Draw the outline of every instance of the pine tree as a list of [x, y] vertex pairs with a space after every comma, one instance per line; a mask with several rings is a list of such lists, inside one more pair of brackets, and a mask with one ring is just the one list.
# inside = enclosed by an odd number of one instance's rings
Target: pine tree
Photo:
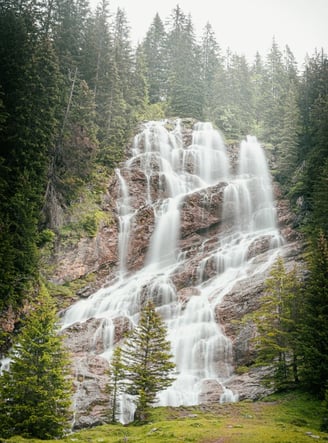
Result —
[[68, 360], [67, 355], [63, 348], [62, 339], [57, 333], [56, 323], [57, 318], [54, 304], [44, 286], [41, 284], [38, 299], [33, 306], [27, 318], [12, 350], [10, 370], [4, 372], [0, 379], [0, 417], [3, 438], [13, 435], [20, 435], [28, 437], [35, 437], [44, 439], [60, 437], [68, 427], [71, 385], [68, 379]]
[[156, 14], [143, 42], [142, 45], [147, 70], [146, 75], [147, 81], [149, 85], [149, 100], [151, 104], [161, 102], [167, 95], [167, 69], [165, 45], [166, 43], [166, 34], [163, 22], [158, 14]]
[[245, 57], [227, 51], [227, 56], [226, 58], [227, 66], [221, 87], [223, 88], [223, 92], [221, 96], [221, 105], [222, 113], [216, 119], [218, 126], [222, 128], [228, 136], [234, 139], [238, 139], [244, 135], [249, 133], [254, 121], [254, 108], [253, 104], [251, 74], [248, 64]]
[[167, 42], [168, 64], [169, 71], [168, 76], [168, 107], [171, 115], [197, 118], [202, 120], [203, 114], [203, 101], [204, 97], [201, 78], [201, 66], [200, 49], [196, 42], [193, 25], [190, 17], [186, 16], [178, 5], [173, 11], [170, 20], [170, 29]]
[[298, 362], [299, 358], [298, 343], [298, 324], [300, 316], [301, 304], [301, 287], [295, 269], [289, 272], [286, 271], [282, 257], [278, 257], [271, 270], [269, 277], [265, 283], [265, 292], [261, 302], [261, 307], [251, 316], [256, 325], [258, 333], [254, 340], [255, 346], [258, 352], [256, 364], [261, 365], [273, 365], [274, 371], [273, 382], [274, 388], [279, 389], [287, 387], [292, 383], [298, 382]]
[[125, 392], [136, 397], [136, 419], [142, 421], [146, 419], [148, 410], [150, 405], [156, 402], [156, 394], [160, 391], [170, 386], [174, 380], [171, 374], [175, 367], [174, 363], [171, 360], [172, 356], [170, 352], [170, 343], [166, 338], [166, 328], [164, 322], [156, 311], [153, 303], [149, 300], [141, 312], [138, 325], [131, 333], [122, 349], [122, 359], [125, 369], [125, 377], [127, 381], [125, 388]]
[[222, 61], [220, 54], [220, 49], [215, 37], [213, 29], [210, 23], [207, 23], [203, 33], [201, 45], [201, 71], [203, 87], [204, 101], [204, 110], [205, 118], [209, 120], [215, 119], [215, 114], [213, 111], [216, 107], [217, 103], [216, 102], [215, 85], [218, 78], [222, 72], [223, 68]]
[[56, 111], [59, 100], [59, 87], [60, 81], [58, 63], [51, 42], [39, 31], [36, 17], [27, 10], [20, 13], [15, 3], [10, 10], [0, 9], [0, 56], [1, 60], [0, 81], [3, 94], [2, 101], [5, 120], [0, 135], [1, 152], [0, 157], [2, 184], [2, 192], [0, 199], [0, 309], [9, 304], [18, 306], [29, 288], [31, 282], [37, 275], [38, 260], [37, 245], [38, 223], [43, 201], [43, 196], [46, 188], [49, 159], [48, 154], [57, 129]]
[[[305, 222], [311, 223], [311, 229], [317, 230], [320, 226], [325, 230], [325, 223], [323, 219], [325, 211], [325, 204], [326, 196], [322, 195], [320, 189], [325, 187], [325, 161], [328, 155], [327, 145], [328, 137], [328, 126], [327, 122], [328, 108], [328, 59], [323, 50], [320, 52], [316, 52], [306, 63], [300, 87], [300, 100], [301, 130], [300, 143], [298, 151], [298, 161], [300, 169], [302, 172], [294, 188], [292, 197], [296, 201], [300, 196], [302, 203], [300, 214]], [[322, 216], [319, 212], [323, 210]], [[315, 213], [311, 212], [315, 209]], [[323, 198], [322, 202], [319, 200]]]
[[326, 239], [328, 235], [328, 158], [326, 157], [323, 163], [323, 167], [320, 171], [320, 174], [315, 180], [313, 188], [313, 224], [324, 232]]
[[102, 111], [99, 105], [97, 113], [99, 122], [100, 159], [106, 166], [113, 167], [122, 159], [123, 148], [129, 137], [131, 129], [135, 122], [132, 103], [135, 99], [135, 94], [130, 95], [132, 85], [133, 59], [129, 28], [127, 18], [124, 11], [118, 7], [114, 22], [113, 35], [113, 45], [110, 52], [110, 70], [103, 82], [103, 92], [97, 91], [98, 103], [101, 99]]
[[146, 70], [144, 54], [141, 45], [138, 45], [136, 53], [134, 68], [132, 73], [131, 88], [129, 102], [132, 107], [133, 113], [133, 122], [137, 123], [144, 114], [146, 110], [148, 103], [148, 86], [146, 78]]
[[123, 390], [123, 386], [122, 385], [124, 377], [124, 367], [122, 361], [122, 351], [121, 347], [116, 347], [110, 364], [108, 389], [110, 396], [110, 421], [114, 424], [117, 420], [119, 401], [119, 396]]
[[282, 124], [282, 120], [283, 114], [282, 109], [283, 97], [285, 90], [287, 77], [283, 62], [283, 56], [275, 40], [273, 40], [272, 46], [267, 58], [265, 65], [265, 92], [263, 97], [265, 105], [263, 118], [264, 124], [264, 136], [266, 141], [276, 145], [279, 141], [279, 135]]
[[310, 273], [309, 277], [306, 283], [305, 291], [304, 312], [302, 320], [302, 330], [301, 341], [304, 360], [301, 373], [303, 382], [306, 387], [323, 399], [327, 385], [328, 379], [328, 244], [326, 239], [321, 231], [313, 242], [308, 257], [308, 266]]
[[294, 172], [297, 167], [299, 134], [300, 134], [300, 114], [298, 104], [298, 96], [296, 87], [291, 84], [285, 96], [284, 102], [282, 106], [283, 116], [281, 126], [279, 133], [279, 142], [277, 145], [277, 159], [278, 179], [285, 187], [289, 187], [291, 183]]

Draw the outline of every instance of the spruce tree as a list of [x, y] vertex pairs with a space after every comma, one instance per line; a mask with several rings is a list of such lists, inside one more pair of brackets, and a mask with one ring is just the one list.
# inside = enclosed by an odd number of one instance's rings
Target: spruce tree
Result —
[[282, 106], [283, 116], [279, 136], [279, 142], [277, 145], [277, 160], [278, 178], [280, 182], [286, 187], [291, 184], [292, 178], [297, 167], [297, 161], [298, 139], [300, 131], [300, 116], [298, 104], [298, 96], [296, 88], [291, 85], [286, 93], [283, 105]]
[[320, 172], [320, 176], [315, 179], [313, 190], [313, 222], [315, 226], [316, 226], [324, 232], [326, 239], [328, 235], [328, 160], [327, 156], [323, 162], [323, 166]]
[[146, 76], [149, 87], [149, 100], [151, 104], [161, 102], [167, 95], [167, 69], [165, 45], [166, 41], [166, 34], [164, 26], [159, 14], [156, 14], [150, 27], [142, 44], [145, 59], [146, 69]]
[[203, 103], [204, 97], [201, 78], [201, 66], [200, 49], [196, 42], [193, 25], [190, 17], [186, 16], [178, 5], [173, 11], [170, 20], [170, 30], [168, 34], [167, 46], [169, 74], [168, 85], [168, 97], [169, 111], [171, 115], [197, 118], [202, 120], [203, 114]]
[[150, 405], [156, 402], [156, 394], [160, 391], [170, 386], [174, 380], [172, 373], [176, 365], [171, 361], [172, 357], [170, 350], [170, 343], [166, 338], [166, 328], [164, 322], [156, 311], [152, 302], [148, 301], [141, 312], [138, 325], [131, 333], [122, 349], [122, 360], [124, 365], [126, 384], [124, 389], [126, 393], [136, 397], [136, 403], [137, 407], [135, 417], [137, 420], [144, 421], [147, 417], [147, 412]]
[[209, 21], [204, 28], [201, 44], [201, 77], [203, 86], [204, 114], [205, 118], [211, 120], [215, 119], [215, 114], [213, 111], [217, 106], [215, 90], [215, 86], [219, 76], [222, 78], [223, 64], [220, 54], [220, 49], [217, 43], [213, 29]]
[[299, 333], [298, 325], [300, 317], [301, 307], [301, 286], [296, 273], [296, 268], [287, 273], [282, 257], [278, 257], [272, 268], [269, 276], [265, 283], [265, 293], [261, 300], [261, 306], [251, 317], [257, 328], [257, 335], [254, 339], [255, 346], [258, 352], [256, 361], [257, 365], [266, 366], [273, 365], [274, 371], [273, 379], [268, 381], [273, 382], [274, 388], [279, 389], [285, 388], [298, 381], [298, 364], [299, 360], [298, 331]]
[[34, 304], [13, 347], [10, 355], [11, 359], [10, 370], [4, 372], [0, 378], [0, 417], [2, 437], [8, 437], [15, 435], [45, 439], [60, 437], [68, 427], [71, 384], [68, 379], [68, 357], [63, 347], [62, 338], [58, 335], [56, 326], [57, 318], [54, 304], [44, 286], [41, 284], [38, 299]]
[[38, 223], [43, 203], [43, 196], [46, 188], [49, 159], [48, 155], [57, 129], [56, 111], [59, 100], [59, 89], [60, 79], [57, 59], [50, 41], [43, 35], [38, 27], [37, 17], [23, 8], [19, 9], [16, 3], [6, 9], [0, 6], [0, 55], [1, 63], [0, 76], [2, 107], [2, 127], [0, 133], [1, 151], [0, 155], [1, 179], [0, 218], [0, 310], [8, 305], [19, 306], [31, 283], [37, 275], [38, 261], [37, 245]]
[[283, 62], [283, 56], [275, 40], [273, 40], [272, 46], [267, 58], [265, 66], [265, 90], [263, 98], [265, 105], [263, 111], [264, 131], [263, 135], [266, 141], [276, 145], [280, 140], [279, 136], [282, 124], [283, 112], [282, 110], [283, 100], [286, 84], [287, 77]]
[[301, 370], [302, 380], [307, 389], [308, 389], [323, 399], [325, 395], [328, 381], [328, 245], [327, 240], [321, 231], [313, 242], [308, 257], [308, 266], [310, 273], [309, 277], [306, 283], [305, 291], [304, 312], [302, 320], [302, 328], [301, 341], [303, 358], [303, 362]]
[[114, 424], [117, 420], [119, 401], [119, 395], [122, 393], [123, 389], [122, 385], [124, 376], [124, 367], [122, 361], [122, 351], [121, 347], [116, 347], [114, 351], [112, 359], [110, 364], [108, 389], [110, 396], [110, 421]]

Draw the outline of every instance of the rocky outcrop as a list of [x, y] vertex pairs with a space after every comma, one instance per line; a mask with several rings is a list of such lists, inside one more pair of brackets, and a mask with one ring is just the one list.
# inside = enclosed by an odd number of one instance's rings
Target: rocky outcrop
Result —
[[245, 399], [252, 400], [258, 400], [271, 394], [275, 391], [272, 386], [268, 386], [263, 383], [263, 380], [271, 375], [272, 375], [272, 369], [269, 367], [263, 367], [261, 368], [253, 368], [248, 371], [242, 375], [234, 376], [229, 380], [226, 387], [233, 391], [233, 392], [238, 392], [239, 401]]
[[81, 238], [77, 244], [72, 247], [59, 247], [56, 253], [55, 270], [51, 278], [52, 283], [61, 284], [82, 278], [91, 273], [95, 273], [99, 274], [99, 281], [98, 285], [104, 281], [101, 278], [104, 273], [108, 276], [111, 270], [116, 267], [118, 259], [117, 250], [118, 232], [116, 224], [109, 227], [105, 226], [101, 226], [95, 237], [91, 238]]

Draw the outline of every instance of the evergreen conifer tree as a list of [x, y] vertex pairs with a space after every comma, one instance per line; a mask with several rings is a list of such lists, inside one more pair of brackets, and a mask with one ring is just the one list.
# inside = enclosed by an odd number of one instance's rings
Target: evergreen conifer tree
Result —
[[60, 81], [58, 63], [51, 42], [39, 31], [37, 19], [29, 10], [22, 7], [22, 13], [15, 1], [8, 10], [0, 4], [0, 54], [1, 62], [0, 77], [3, 111], [3, 124], [0, 134], [1, 151], [0, 156], [1, 171], [0, 224], [0, 310], [8, 305], [19, 306], [31, 283], [37, 275], [38, 262], [37, 245], [38, 223], [43, 203], [43, 196], [46, 188], [49, 159], [48, 155], [57, 129], [56, 113], [59, 100], [59, 87]]
[[122, 361], [122, 351], [121, 347], [116, 347], [114, 351], [112, 359], [110, 364], [109, 375], [109, 380], [108, 389], [110, 396], [110, 420], [113, 424], [117, 421], [118, 409], [118, 403], [119, 405], [118, 396], [122, 393], [123, 389], [122, 385], [124, 376], [124, 367]]
[[167, 95], [167, 69], [165, 45], [166, 45], [166, 34], [164, 26], [160, 16], [156, 14], [143, 42], [142, 46], [144, 54], [146, 67], [146, 76], [149, 87], [149, 98], [150, 104], [157, 103], [163, 100]]
[[271, 270], [269, 277], [266, 281], [266, 289], [261, 301], [261, 307], [251, 316], [257, 327], [258, 335], [253, 339], [258, 352], [257, 361], [257, 365], [269, 365], [273, 364], [274, 369], [273, 384], [276, 389], [286, 388], [292, 383], [298, 382], [298, 362], [299, 358], [298, 339], [298, 324], [300, 319], [301, 303], [301, 286], [296, 273], [296, 268], [287, 273], [282, 257], [278, 257]]
[[9, 371], [5, 371], [0, 378], [0, 417], [2, 437], [8, 437], [15, 435], [45, 439], [60, 437], [68, 427], [71, 385], [68, 379], [68, 358], [62, 343], [62, 338], [58, 335], [56, 326], [57, 318], [54, 304], [44, 286], [41, 284], [38, 298], [24, 323], [23, 327], [11, 352], [11, 362]]
[[215, 87], [216, 82], [221, 73], [221, 78], [222, 76], [223, 66], [220, 54], [220, 49], [217, 43], [213, 29], [210, 23], [207, 23], [204, 29], [201, 45], [201, 76], [203, 85], [204, 105], [204, 110], [205, 118], [212, 120], [215, 116], [214, 110], [217, 106], [216, 100]]
[[176, 365], [171, 361], [172, 357], [170, 350], [170, 343], [166, 338], [166, 327], [151, 301], [148, 301], [141, 312], [138, 325], [132, 332], [122, 349], [122, 361], [124, 365], [126, 384], [124, 389], [126, 393], [136, 397], [136, 403], [137, 407], [135, 416], [137, 420], [143, 421], [146, 419], [149, 406], [156, 402], [156, 394], [160, 391], [170, 386], [173, 381], [172, 372]]
[[196, 43], [193, 25], [190, 17], [186, 16], [178, 5], [173, 11], [170, 20], [170, 30], [168, 34], [167, 46], [169, 74], [168, 86], [168, 97], [169, 111], [172, 115], [197, 118], [202, 120], [203, 114], [203, 103], [204, 97], [201, 78], [201, 66], [200, 49]]
[[313, 242], [308, 257], [308, 265], [310, 273], [309, 277], [306, 283], [305, 291], [304, 312], [302, 320], [302, 329], [301, 340], [303, 359], [303, 363], [301, 369], [302, 380], [307, 389], [308, 389], [323, 399], [324, 398], [328, 380], [328, 244], [326, 239], [321, 231]]

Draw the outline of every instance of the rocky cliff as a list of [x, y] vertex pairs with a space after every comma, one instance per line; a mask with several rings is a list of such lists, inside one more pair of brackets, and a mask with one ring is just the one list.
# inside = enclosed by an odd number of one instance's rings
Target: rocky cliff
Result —
[[[200, 402], [219, 401], [227, 387], [241, 398], [258, 398], [266, 392], [260, 382], [264, 371], [252, 370], [237, 376], [234, 369], [240, 366], [248, 366], [255, 360], [251, 340], [255, 333], [254, 327], [237, 321], [258, 308], [266, 277], [273, 259], [278, 254], [284, 257], [288, 269], [301, 261], [302, 239], [293, 228], [294, 218], [287, 201], [282, 198], [278, 185], [274, 183], [273, 192], [279, 242], [274, 245], [276, 232], [265, 228], [259, 236], [248, 232], [239, 237], [228, 249], [236, 248], [239, 242], [249, 241], [243, 250], [243, 262], [248, 265], [231, 280], [217, 281], [217, 276], [226, 272], [227, 264], [217, 252], [227, 239], [236, 235], [236, 205], [233, 200], [227, 203], [229, 177], [239, 173], [239, 145], [228, 146], [225, 151], [230, 165], [229, 175], [217, 180], [208, 179], [207, 185], [203, 186], [204, 178], [195, 170], [197, 153], [193, 146], [204, 143], [196, 138], [192, 128], [194, 121], [184, 119], [179, 125], [179, 133], [174, 133], [174, 140], [168, 127], [176, 128], [176, 122], [168, 122], [151, 143], [166, 144], [163, 149], [175, 150], [183, 160], [183, 171], [178, 171], [188, 178], [199, 176], [201, 185], [190, 186], [179, 200], [178, 209], [179, 219], [178, 234], [174, 244], [178, 257], [169, 263], [165, 283], [159, 283], [158, 275], [145, 278], [143, 268], [152, 261], [149, 253], [162, 209], [157, 202], [171, 201], [172, 185], [163, 168], [163, 156], [167, 155], [144, 147], [149, 141], [148, 134], [136, 138], [127, 149], [127, 160], [112, 178], [108, 186], [108, 193], [104, 201], [103, 210], [112, 212], [115, 221], [109, 226], [100, 226], [95, 238], [83, 238], [75, 247], [58, 247], [55, 258], [55, 270], [51, 280], [56, 284], [82, 279], [92, 272], [97, 277], [79, 290], [78, 296], [84, 298], [103, 287], [92, 308], [88, 300], [81, 300], [78, 311], [85, 310], [86, 314], [79, 317], [72, 314], [70, 321], [65, 317], [65, 340], [73, 358], [75, 394], [75, 428], [101, 423], [106, 420], [108, 398], [105, 389], [108, 365], [108, 349], [121, 340], [124, 332], [133, 327], [133, 312], [123, 313], [110, 317], [104, 307], [103, 316], [97, 308], [109, 293], [120, 293], [120, 286], [114, 291], [118, 276], [123, 272], [123, 282], [136, 275], [142, 285], [136, 289], [138, 307], [145, 298], [151, 296], [158, 307], [167, 316], [164, 307], [172, 306], [180, 312], [176, 317], [183, 316], [206, 293], [213, 309], [213, 316], [220, 332], [216, 340], [223, 340], [223, 350], [216, 349], [211, 367], [222, 375], [224, 383], [214, 377], [201, 377], [201, 387], [197, 397]], [[127, 242], [122, 241], [123, 221], [128, 222]], [[123, 183], [128, 189], [128, 196], [124, 195]], [[123, 299], [131, 286], [125, 286]], [[220, 351], [227, 354], [222, 362]], [[246, 214], [238, 223], [243, 225]], [[200, 349], [198, 360], [203, 358]], [[239, 204], [244, 205], [244, 196]], [[235, 181], [240, 182], [240, 174]]]

